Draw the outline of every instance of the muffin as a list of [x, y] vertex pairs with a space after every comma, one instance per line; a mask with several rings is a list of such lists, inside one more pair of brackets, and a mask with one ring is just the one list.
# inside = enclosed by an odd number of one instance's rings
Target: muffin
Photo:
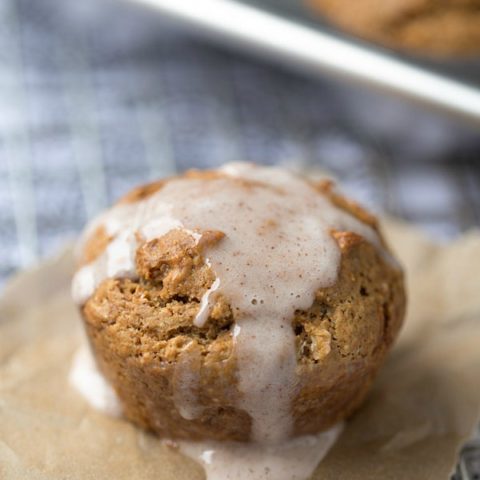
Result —
[[135, 189], [88, 226], [78, 247], [78, 268], [72, 284], [73, 299], [78, 303], [97, 366], [118, 395], [124, 416], [144, 428], [173, 439], [246, 441], [277, 443], [293, 437], [321, 432], [352, 414], [361, 405], [386, 354], [398, 334], [404, 317], [405, 301], [403, 273], [385, 243], [375, 218], [355, 203], [340, 195], [331, 180], [324, 178], [312, 181], [278, 167], [263, 167], [240, 163], [209, 171], [193, 171]]
[[346, 0], [308, 0], [309, 5], [342, 28], [367, 39], [393, 47], [423, 53], [444, 56], [469, 56], [480, 54], [480, 0], [448, 0], [444, 1], [410, 0], [393, 0], [388, 2], [380, 0], [360, 0], [353, 2]]

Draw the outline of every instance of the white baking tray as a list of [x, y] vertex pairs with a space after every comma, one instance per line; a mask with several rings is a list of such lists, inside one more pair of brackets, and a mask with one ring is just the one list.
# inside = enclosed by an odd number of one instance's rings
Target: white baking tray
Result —
[[480, 60], [437, 61], [405, 56], [385, 48], [377, 47], [336, 31], [312, 16], [301, 0], [127, 0], [136, 3], [146, 5], [206, 34], [214, 35], [217, 41], [230, 46], [234, 46], [319, 76], [329, 75], [343, 78], [347, 81], [364, 84], [426, 105], [474, 122], [478, 128], [480, 124]]

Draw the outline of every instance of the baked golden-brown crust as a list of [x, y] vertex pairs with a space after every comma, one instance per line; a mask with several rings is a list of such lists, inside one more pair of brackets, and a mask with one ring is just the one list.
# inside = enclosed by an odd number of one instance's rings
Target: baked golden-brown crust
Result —
[[480, 0], [357, 0], [353, 2], [346, 0], [307, 0], [309, 5], [346, 30], [368, 39], [398, 48], [438, 55], [452, 55], [457, 56], [480, 54]]
[[[234, 318], [227, 298], [219, 296], [204, 327], [193, 325], [201, 298], [214, 281], [214, 274], [204, 261], [203, 252], [206, 247], [222, 241], [222, 232], [204, 232], [201, 241], [197, 243], [185, 231], [175, 230], [158, 239], [142, 243], [137, 250], [136, 263], [139, 279], [108, 279], [103, 281], [82, 308], [87, 333], [100, 368], [116, 390], [128, 418], [143, 427], [172, 438], [232, 440], [249, 440], [251, 420], [248, 414], [238, 408], [237, 370], [232, 333]], [[337, 282], [331, 287], [318, 290], [313, 305], [307, 311], [296, 311], [292, 324], [296, 339], [297, 365], [300, 388], [292, 406], [295, 434], [316, 433], [349, 416], [361, 403], [383, 358], [398, 333], [404, 316], [405, 300], [402, 272], [387, 262], [377, 248], [353, 232], [331, 231], [341, 250], [341, 262]], [[176, 367], [186, 355], [189, 359], [188, 368], [195, 372], [199, 382], [193, 388], [201, 411], [195, 419], [187, 420], [181, 416], [175, 405]], [[335, 194], [335, 203], [376, 228], [376, 221], [359, 207]], [[100, 251], [92, 239], [86, 241], [85, 258], [94, 258]], [[331, 191], [326, 185], [320, 185], [318, 189]], [[135, 193], [134, 199], [146, 197]]]
[[86, 240], [85, 245], [81, 246], [81, 250], [78, 256], [78, 261], [80, 265], [84, 265], [93, 262], [97, 257], [101, 255], [113, 238], [109, 235], [106, 231], [103, 225], [100, 225], [94, 229], [93, 233], [90, 234]]

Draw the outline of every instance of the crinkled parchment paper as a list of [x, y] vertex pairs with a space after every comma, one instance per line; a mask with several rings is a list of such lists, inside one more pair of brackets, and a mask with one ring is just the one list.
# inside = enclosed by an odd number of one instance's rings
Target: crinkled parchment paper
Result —
[[[316, 471], [314, 478], [326, 480], [349, 479], [447, 479], [455, 462], [458, 448], [471, 433], [478, 418], [480, 397], [480, 233], [470, 233], [449, 246], [434, 246], [409, 227], [392, 222], [387, 228], [387, 235], [407, 270], [409, 301], [408, 319], [400, 339], [376, 382], [368, 403], [349, 421], [341, 438]], [[69, 252], [60, 257], [16, 277], [8, 286], [0, 303], [0, 479], [83, 479], [117, 479], [194, 480], [203, 478], [203, 471], [195, 462], [164, 446], [154, 437], [138, 430], [125, 421], [109, 418], [90, 409], [66, 381], [72, 356], [81, 339], [80, 321], [68, 294], [73, 261]]]

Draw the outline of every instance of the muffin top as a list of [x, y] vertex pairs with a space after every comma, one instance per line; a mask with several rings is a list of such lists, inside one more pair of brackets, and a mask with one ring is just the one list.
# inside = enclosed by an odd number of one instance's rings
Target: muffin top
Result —
[[331, 20], [346, 29], [363, 37], [395, 47], [438, 56], [468, 56], [480, 54], [480, 0], [357, 0], [353, 2], [346, 0], [307, 0], [310, 5], [324, 14]]
[[155, 287], [159, 308], [159, 321], [155, 328], [180, 331], [185, 325], [171, 325], [179, 318], [174, 309], [189, 308], [191, 328], [220, 330], [227, 324], [237, 364], [237, 379], [240, 392], [239, 405], [252, 418], [252, 438], [260, 442], [275, 442], [288, 437], [291, 430], [291, 403], [297, 389], [297, 350], [293, 319], [312, 306], [319, 291], [335, 286], [341, 265], [342, 243], [363, 240], [377, 252], [377, 263], [384, 263], [394, 270], [399, 269], [380, 237], [375, 219], [355, 204], [346, 200], [337, 193], [332, 182], [326, 178], [313, 182], [281, 168], [262, 167], [240, 163], [227, 165], [215, 171], [191, 171], [182, 176], [148, 185], [132, 192], [88, 227], [79, 248], [80, 267], [75, 275], [72, 288], [75, 301], [82, 306], [118, 278]]

